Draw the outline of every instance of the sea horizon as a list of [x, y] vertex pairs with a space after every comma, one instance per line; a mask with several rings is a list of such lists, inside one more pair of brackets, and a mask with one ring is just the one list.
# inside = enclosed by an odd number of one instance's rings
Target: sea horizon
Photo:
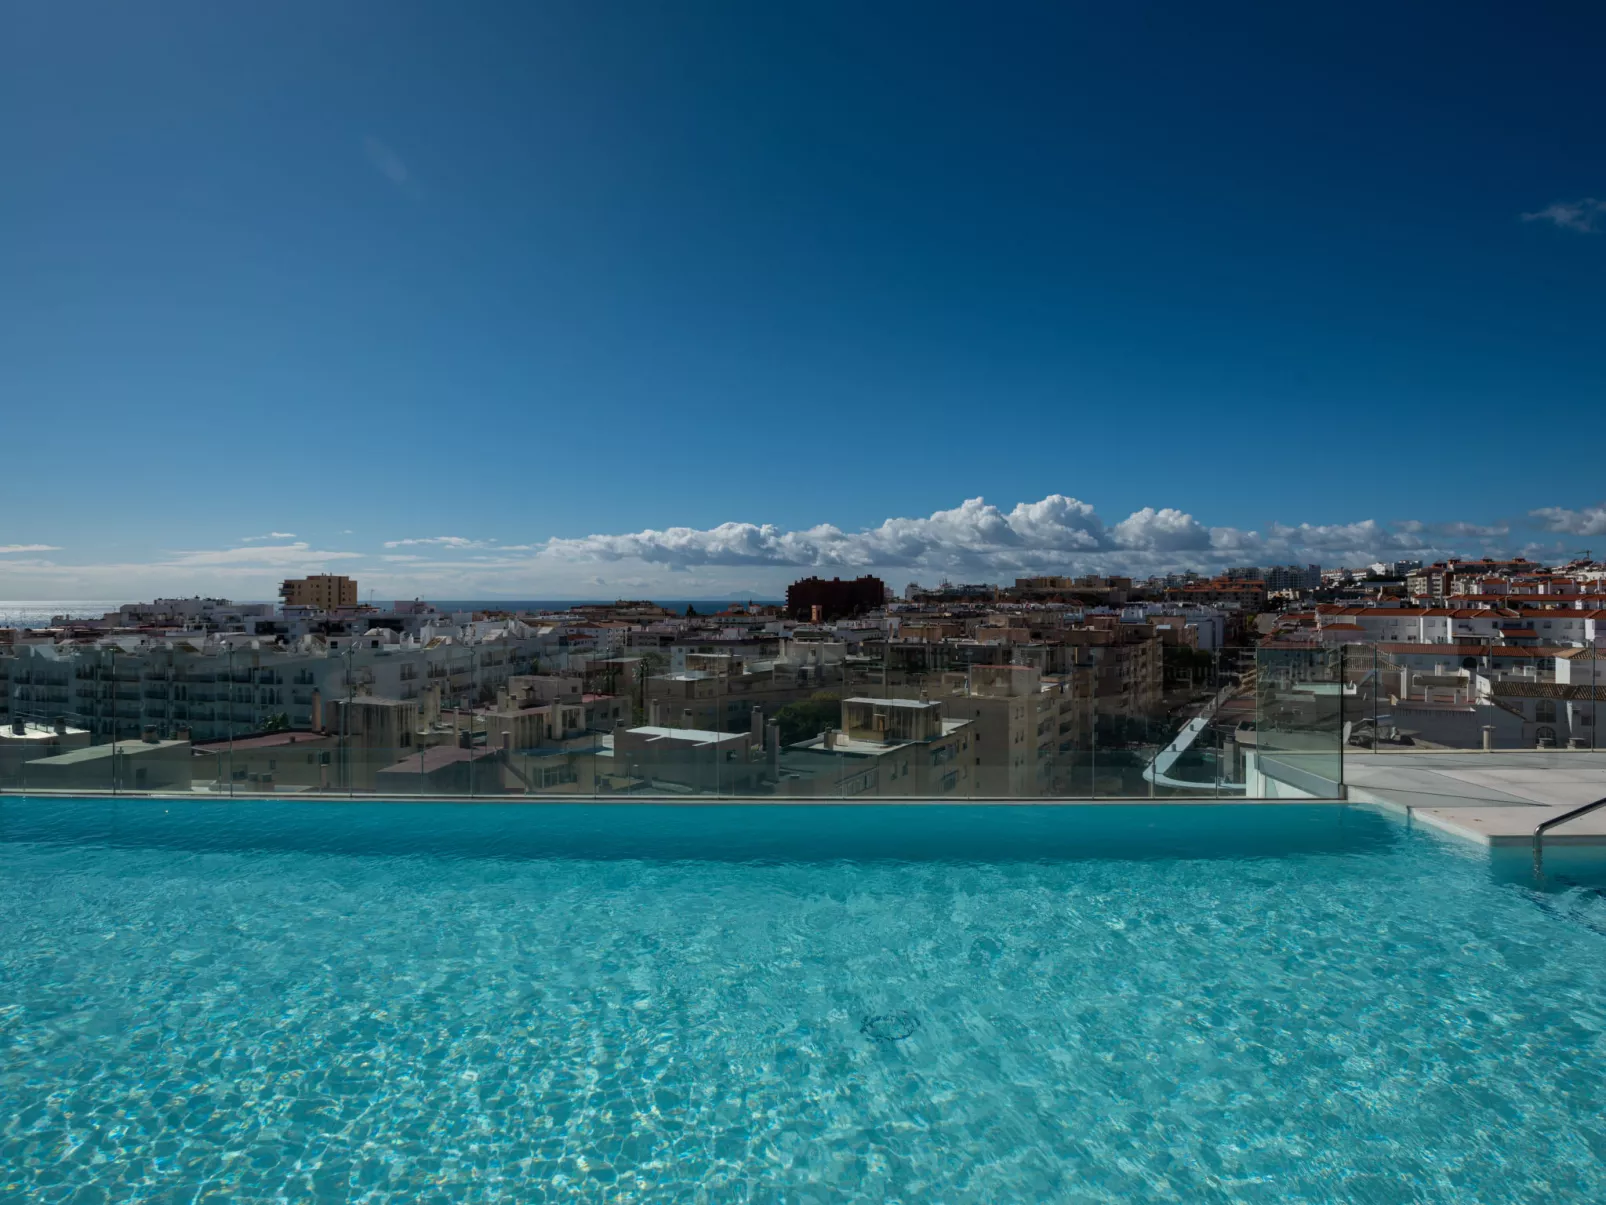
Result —
[[[558, 611], [578, 606], [612, 605], [622, 601], [648, 601], [671, 610], [683, 610], [689, 605], [700, 611], [722, 611], [734, 605], [784, 605], [782, 599], [710, 597], [661, 597], [645, 599], [554, 598], [538, 599], [502, 598], [460, 599], [420, 599], [442, 610], [452, 612], [485, 610]], [[73, 619], [95, 619], [134, 600], [46, 599], [42, 600], [0, 600], [0, 627], [35, 627], [47, 625], [57, 616]], [[386, 600], [375, 605], [380, 611], [390, 611], [398, 604], [414, 600]], [[263, 604], [272, 600], [230, 600], [245, 605]]]

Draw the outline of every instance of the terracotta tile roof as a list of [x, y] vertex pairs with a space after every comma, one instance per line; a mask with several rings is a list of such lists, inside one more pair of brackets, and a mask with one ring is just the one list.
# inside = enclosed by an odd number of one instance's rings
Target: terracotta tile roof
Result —
[[[1541, 683], [1513, 681], [1490, 682], [1490, 690], [1493, 695], [1503, 697], [1538, 698], [1573, 700], [1591, 700], [1591, 688], [1586, 684]], [[1593, 687], [1593, 700], [1606, 702], [1606, 685]]]
[[1442, 644], [1417, 642], [1379, 642], [1377, 647], [1385, 652], [1411, 654], [1466, 655], [1533, 659], [1543, 657], [1565, 656], [1571, 650], [1564, 646], [1531, 646], [1519, 647], [1473, 643]]

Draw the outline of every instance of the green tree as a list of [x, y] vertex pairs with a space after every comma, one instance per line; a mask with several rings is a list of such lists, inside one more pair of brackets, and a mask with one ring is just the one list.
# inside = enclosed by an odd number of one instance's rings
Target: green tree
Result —
[[669, 658], [661, 652], [647, 651], [640, 654], [640, 659], [635, 706], [637, 724], [646, 724], [648, 720], [648, 690], [651, 677], [661, 673], [669, 664]]
[[814, 692], [809, 699], [790, 703], [778, 709], [773, 716], [779, 727], [779, 739], [783, 745], [792, 744], [812, 738], [828, 728], [835, 726], [839, 719], [841, 698], [838, 693], [827, 691]]
[[1210, 651], [1186, 646], [1164, 646], [1163, 651], [1163, 662], [1166, 689], [1172, 689], [1183, 686], [1204, 685], [1209, 683], [1214, 665], [1214, 659]]

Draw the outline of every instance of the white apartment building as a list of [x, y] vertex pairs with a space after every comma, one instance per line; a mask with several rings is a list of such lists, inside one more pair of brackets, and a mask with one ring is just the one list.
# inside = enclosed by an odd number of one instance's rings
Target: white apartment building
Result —
[[53, 724], [58, 717], [100, 736], [137, 734], [148, 727], [165, 736], [186, 728], [198, 742], [259, 730], [271, 719], [281, 718], [297, 729], [323, 727], [333, 700], [363, 696], [408, 700], [435, 686], [443, 704], [470, 707], [490, 700], [511, 675], [529, 673], [538, 643], [518, 624], [490, 630], [412, 639], [381, 628], [357, 637], [306, 637], [287, 642], [235, 634], [186, 637], [114, 637], [90, 644], [26, 642], [0, 656], [0, 692], [7, 718]]
[[125, 627], [154, 626], [200, 627], [204, 628], [241, 627], [249, 621], [274, 619], [274, 606], [264, 603], [236, 603], [227, 599], [194, 597], [187, 599], [157, 599], [147, 603], [135, 603], [122, 605], [115, 614], [118, 625]]
[[1170, 618], [1181, 618], [1185, 626], [1195, 629], [1196, 637], [1194, 646], [1201, 650], [1210, 651], [1224, 647], [1227, 617], [1224, 611], [1211, 607], [1169, 603], [1132, 603], [1122, 608], [1120, 615], [1122, 622], [1139, 623]]
[[1578, 646], [1601, 643], [1606, 634], [1606, 611], [1563, 608], [1518, 611], [1505, 609], [1323, 606], [1316, 609], [1317, 626], [1324, 643], [1389, 642], [1435, 644], [1493, 640], [1505, 642], [1529, 640], [1547, 644]]

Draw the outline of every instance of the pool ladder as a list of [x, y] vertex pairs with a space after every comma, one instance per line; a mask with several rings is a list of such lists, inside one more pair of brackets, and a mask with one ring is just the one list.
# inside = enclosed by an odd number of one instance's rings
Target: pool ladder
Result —
[[1546, 832], [1555, 827], [1591, 812], [1606, 805], [1606, 796], [1546, 820], [1537, 825], [1533, 832], [1533, 864], [1535, 876], [1542, 877], [1543, 873], [1543, 837]]

